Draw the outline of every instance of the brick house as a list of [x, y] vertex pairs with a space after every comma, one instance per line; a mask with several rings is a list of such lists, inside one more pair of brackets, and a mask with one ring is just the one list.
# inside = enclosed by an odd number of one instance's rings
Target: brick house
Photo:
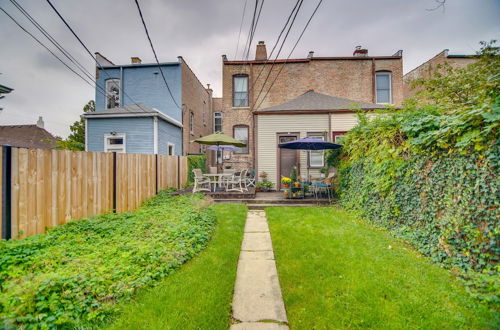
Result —
[[[96, 111], [81, 115], [86, 119], [86, 151], [108, 151], [136, 153], [182, 155], [205, 152], [198, 144], [189, 142], [193, 139], [210, 134], [212, 130], [211, 120], [212, 114], [212, 90], [204, 87], [182, 57], [178, 56], [178, 61], [157, 64], [153, 63], [144, 64], [138, 57], [131, 57], [131, 64], [116, 65], [100, 54], [95, 53], [99, 64], [96, 68], [96, 95], [95, 99]], [[165, 76], [173, 96], [171, 96], [163, 80], [160, 69]]]
[[[248, 148], [242, 148], [232, 155], [230, 160], [225, 160], [225, 164], [231, 164], [236, 168], [255, 168], [259, 173], [264, 170], [268, 173], [270, 181], [278, 183], [280, 175], [290, 175], [279, 171], [298, 164], [299, 172], [306, 173], [310, 155], [299, 153], [297, 157], [285, 160], [277, 147], [281, 137], [291, 136], [301, 138], [310, 135], [321, 135], [328, 140], [333, 140], [356, 125], [357, 121], [355, 114], [346, 104], [357, 104], [367, 111], [378, 108], [377, 104], [392, 104], [400, 107], [403, 101], [403, 81], [402, 50], [390, 56], [368, 56], [368, 50], [356, 47], [352, 56], [340, 57], [315, 57], [312, 51], [306, 58], [268, 60], [265, 43], [260, 41], [257, 46], [255, 60], [228, 60], [225, 55], [222, 62], [223, 82], [222, 98], [219, 111], [214, 112], [222, 121], [221, 125], [223, 133], [248, 142]], [[295, 99], [292, 106], [300, 105], [307, 108], [286, 110], [287, 102]], [[327, 103], [324, 108], [318, 109], [318, 98]], [[270, 160], [273, 164], [262, 165]], [[292, 162], [284, 166], [282, 162]], [[277, 107], [274, 112], [272, 107]]]
[[429, 78], [436, 71], [438, 66], [447, 63], [453, 67], [463, 68], [477, 60], [476, 55], [455, 55], [449, 54], [449, 49], [445, 49], [430, 59], [407, 73], [403, 77], [404, 88], [403, 91], [405, 100], [411, 97], [421, 89], [419, 88], [411, 89], [411, 84], [413, 80], [421, 78]]

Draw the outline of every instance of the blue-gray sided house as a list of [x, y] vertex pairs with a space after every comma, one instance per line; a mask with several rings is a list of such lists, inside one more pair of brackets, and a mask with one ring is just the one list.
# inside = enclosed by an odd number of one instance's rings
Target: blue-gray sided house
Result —
[[[179, 155], [203, 151], [189, 142], [197, 137], [211, 134], [211, 125], [207, 125], [206, 119], [211, 117], [211, 90], [203, 87], [181, 56], [178, 62], [172, 62], [156, 64], [142, 64], [139, 58], [132, 58], [132, 63], [125, 65], [115, 65], [97, 52], [99, 68], [96, 68], [96, 83], [95, 111], [81, 115], [86, 119], [86, 151], [175, 155]], [[168, 82], [169, 92], [159, 68]]]

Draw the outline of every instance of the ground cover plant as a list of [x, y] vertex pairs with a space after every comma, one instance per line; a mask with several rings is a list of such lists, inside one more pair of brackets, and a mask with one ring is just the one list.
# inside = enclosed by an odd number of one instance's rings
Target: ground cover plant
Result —
[[294, 208], [276, 207], [266, 209], [271, 233], [279, 277], [290, 327], [296, 329], [372, 328], [377, 329], [460, 329], [467, 328], [482, 329], [498, 327], [498, 315], [485, 304], [469, 295], [458, 280], [449, 272], [414, 250], [409, 244], [390, 235], [386, 230], [376, 227], [367, 221], [355, 218], [347, 212], [333, 207], [313, 208]]
[[47, 233], [18, 240], [0, 242], [0, 317], [4, 327], [45, 328], [53, 327], [66, 328], [95, 323], [116, 312], [118, 304], [129, 299], [138, 289], [154, 284], [169, 275], [205, 247], [214, 230], [216, 220], [213, 210], [207, 207], [202, 197], [197, 195], [172, 196], [166, 191], [146, 202], [135, 212], [119, 214], [107, 214], [71, 222], [53, 229]]
[[134, 297], [132, 301], [121, 307], [122, 313], [109, 327], [115, 329], [228, 329], [231, 313], [231, 304], [237, 266], [247, 209], [243, 204], [214, 205], [217, 221], [217, 226], [213, 237], [208, 244], [207, 248], [173, 274], [163, 280], [155, 287], [145, 291]]
[[415, 84], [423, 89], [400, 110], [392, 109], [371, 121], [363, 114], [359, 115], [359, 124], [345, 136], [343, 152], [340, 156], [339, 187], [341, 204], [347, 209], [355, 211], [365, 219], [390, 229], [396, 236], [406, 238], [421, 252], [449, 268], [462, 279], [470, 293], [487, 302], [494, 308], [500, 308], [500, 287], [499, 272], [500, 250], [500, 213], [499, 164], [500, 144], [497, 137], [500, 126], [500, 60], [499, 49], [493, 43], [484, 43], [477, 61], [465, 68], [453, 68], [444, 64], [431, 78], [417, 80]]

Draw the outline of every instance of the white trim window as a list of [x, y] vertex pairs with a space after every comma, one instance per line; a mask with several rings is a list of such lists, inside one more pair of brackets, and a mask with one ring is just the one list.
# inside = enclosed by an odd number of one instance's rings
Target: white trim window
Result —
[[222, 132], [222, 112], [214, 112], [214, 132]]
[[106, 99], [106, 109], [110, 109], [112, 108], [119, 107], [121, 104], [120, 89], [120, 79], [112, 78], [114, 79], [109, 79], [105, 81]]
[[[324, 151], [322, 150], [311, 151], [313, 150], [309, 151], [309, 167], [312, 168], [320, 168], [324, 166]], [[325, 139], [324, 135], [311, 135], [310, 138], [317, 139], [324, 141]]]
[[248, 75], [234, 75], [233, 78], [233, 107], [249, 107], [248, 92]]
[[126, 134], [112, 133], [114, 134], [105, 134], [104, 137], [104, 152], [108, 152], [125, 153], [126, 151]]
[[376, 103], [381, 104], [387, 104], [392, 103], [392, 92], [391, 87], [392, 83], [391, 72], [377, 72], [376, 75]]
[[171, 143], [168, 143], [167, 146], [167, 155], [171, 156], [175, 155], [175, 145]]

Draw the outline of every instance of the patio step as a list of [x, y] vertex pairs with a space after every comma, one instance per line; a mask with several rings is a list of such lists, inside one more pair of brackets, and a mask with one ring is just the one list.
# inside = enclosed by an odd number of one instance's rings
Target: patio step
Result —
[[313, 199], [291, 200], [283, 199], [214, 199], [214, 202], [219, 203], [244, 203], [249, 205], [258, 204], [268, 204], [279, 205], [283, 204], [290, 205], [294, 205], [298, 204], [311, 206], [312, 205], [326, 205], [330, 202], [326, 199], [319, 200]]
[[[289, 203], [260, 203], [258, 204], [247, 204], [248, 209], [251, 210], [261, 210], [267, 207], [311, 207], [318, 206], [315, 204], [310, 204], [312, 203], [307, 204]], [[325, 204], [322, 205], [325, 206]]]

